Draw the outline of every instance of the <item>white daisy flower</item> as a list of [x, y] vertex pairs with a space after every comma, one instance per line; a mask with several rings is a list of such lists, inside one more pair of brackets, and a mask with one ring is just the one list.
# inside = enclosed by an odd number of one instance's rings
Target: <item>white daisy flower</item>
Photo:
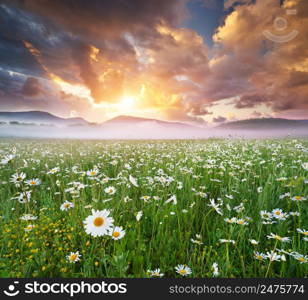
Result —
[[37, 178], [36, 179], [32, 179], [25, 181], [26, 184], [30, 186], [37, 186], [41, 184], [41, 180]]
[[301, 201], [305, 201], [307, 199], [305, 197], [299, 196], [295, 196], [291, 198], [292, 201], [301, 202]]
[[69, 209], [74, 207], [74, 203], [67, 201], [65, 201], [60, 207], [60, 208], [62, 211], [66, 211], [69, 210]]
[[37, 218], [38, 217], [31, 214], [24, 214], [24, 215], [20, 217], [20, 219], [25, 221], [36, 220]]
[[139, 211], [136, 216], [136, 220], [139, 222], [143, 214], [143, 212], [141, 211]]
[[92, 177], [94, 177], [98, 175], [99, 173], [100, 172], [96, 169], [93, 169], [89, 170], [86, 172], [87, 176]]
[[177, 199], [176, 195], [172, 195], [170, 198], [165, 201], [166, 204], [172, 202], [173, 205], [176, 205], [177, 203]]
[[67, 256], [67, 260], [71, 263], [75, 263], [80, 260], [81, 254], [80, 255], [78, 250], [77, 252], [70, 252], [69, 256], [68, 254]]
[[179, 265], [175, 267], [176, 272], [182, 276], [187, 276], [191, 274], [192, 272], [191, 270], [188, 266], [179, 264]]
[[212, 266], [213, 272], [213, 276], [215, 277], [219, 276], [220, 273], [219, 272], [218, 265], [215, 261]]
[[308, 230], [297, 228], [297, 232], [300, 232], [298, 233], [305, 235], [303, 236], [308, 236]]
[[101, 211], [92, 210], [92, 215], [89, 216], [83, 221], [86, 233], [92, 235], [93, 237], [107, 235], [108, 233], [111, 229], [114, 221], [113, 218], [109, 217], [110, 211], [105, 209]]
[[159, 268], [156, 269], [152, 270], [149, 270], [147, 271], [151, 277], [162, 277], [164, 276], [163, 272], [162, 274]]
[[129, 175], [129, 180], [132, 185], [136, 187], [139, 187], [138, 183], [136, 178], [135, 178], [131, 175]]
[[235, 244], [235, 240], [221, 239], [219, 239], [219, 242], [222, 243], [230, 243]]
[[13, 174], [10, 180], [10, 181], [14, 183], [14, 184], [19, 186], [21, 182], [24, 182], [22, 181], [26, 178], [26, 174], [22, 172], [21, 173], [17, 173]]
[[266, 255], [262, 253], [258, 252], [254, 252], [254, 258], [261, 261], [265, 259], [266, 259]]
[[308, 162], [304, 162], [303, 164], [302, 162], [302, 168], [306, 170], [307, 172], [308, 170]]
[[272, 212], [272, 216], [277, 219], [280, 220], [285, 220], [288, 216], [288, 214], [284, 213], [282, 210], [277, 208], [278, 209], [274, 209]]
[[27, 232], [28, 232], [32, 230], [35, 226], [36, 225], [30, 224], [28, 225], [23, 229]]
[[110, 187], [105, 188], [104, 191], [106, 193], [110, 195], [111, 195], [115, 194], [116, 190], [117, 189], [112, 186], [108, 186]]
[[273, 239], [283, 242], [290, 242], [290, 238], [288, 237], [282, 237], [279, 235], [271, 233], [270, 235], [267, 235], [268, 240], [269, 239]]
[[124, 228], [117, 226], [116, 226], [110, 230], [109, 235], [113, 238], [111, 239], [118, 240], [123, 238], [125, 234], [125, 230], [122, 229]]

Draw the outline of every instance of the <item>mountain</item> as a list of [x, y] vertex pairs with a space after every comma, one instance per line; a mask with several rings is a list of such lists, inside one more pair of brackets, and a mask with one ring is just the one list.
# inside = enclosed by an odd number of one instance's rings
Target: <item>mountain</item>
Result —
[[291, 129], [308, 129], [308, 120], [293, 120], [278, 118], [260, 118], [258, 119], [250, 119], [230, 122], [222, 124], [216, 127], [218, 129], [244, 130], [277, 130], [286, 129], [284, 130]]
[[122, 125], [127, 126], [138, 126], [136, 127], [145, 126], [155, 126], [168, 128], [173, 129], [196, 129], [198, 128], [184, 123], [176, 122], [171, 122], [154, 119], [148, 118], [137, 117], [131, 116], [121, 115], [109, 120], [108, 120], [101, 124], [103, 127], [106, 126]]
[[58, 117], [47, 112], [37, 111], [28, 111], [24, 112], [0, 112], [0, 122], [16, 122], [24, 124], [37, 124], [52, 125], [65, 126], [84, 125], [88, 125], [88, 122], [82, 118], [64, 118]]

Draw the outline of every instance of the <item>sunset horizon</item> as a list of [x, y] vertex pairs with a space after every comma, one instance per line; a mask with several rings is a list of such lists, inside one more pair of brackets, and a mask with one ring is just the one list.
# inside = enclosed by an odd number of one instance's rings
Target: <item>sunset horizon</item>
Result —
[[[231, 121], [260, 118], [308, 119], [308, 75], [306, 47], [307, 2], [301, 0], [283, 1], [276, 0], [253, 1], [211, 0], [129, 1], [124, 6], [123, 1], [91, 1], [86, 5], [81, 1], [50, 1], [45, 0], [37, 1], [1, 0], [0, 5], [0, 18], [2, 22], [0, 29], [0, 100], [0, 111], [30, 111], [37, 110], [51, 113], [60, 117], [81, 117], [89, 122], [99, 123], [123, 115], [210, 126]], [[72, 14], [66, 15], [67, 10], [72, 10]]]

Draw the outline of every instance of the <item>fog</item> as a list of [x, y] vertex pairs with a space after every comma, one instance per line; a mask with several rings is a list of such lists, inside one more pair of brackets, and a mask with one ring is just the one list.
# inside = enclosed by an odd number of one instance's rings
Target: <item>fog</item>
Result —
[[0, 125], [0, 137], [13, 138], [11, 137], [22, 138], [38, 138], [77, 139], [197, 139], [220, 138], [239, 138], [250, 139], [261, 138], [308, 137], [308, 129], [304, 128], [294, 128], [278, 130], [276, 129], [270, 130], [254, 130], [206, 128], [197, 128], [186, 126], [171, 126], [173, 127], [141, 123], [143, 124], [116, 124], [101, 126], [78, 126], [66, 127], [46, 126], [24, 125]]

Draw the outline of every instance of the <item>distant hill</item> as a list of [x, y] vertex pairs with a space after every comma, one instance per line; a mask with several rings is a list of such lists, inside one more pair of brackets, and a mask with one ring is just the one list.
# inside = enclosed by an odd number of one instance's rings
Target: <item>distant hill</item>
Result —
[[270, 130], [293, 129], [302, 129], [307, 128], [308, 132], [308, 120], [293, 120], [278, 118], [260, 118], [258, 119], [250, 119], [231, 122], [225, 123], [220, 125], [215, 128], [219, 129], [223, 129], [242, 130]]
[[88, 122], [82, 118], [61, 118], [47, 112], [37, 111], [28, 111], [24, 112], [0, 112], [0, 122], [17, 122], [27, 124], [25, 123], [38, 124], [43, 124], [67, 126], [80, 125], [88, 125]]
[[108, 120], [101, 124], [103, 127], [106, 126], [120, 125], [133, 126], [138, 126], [136, 127], [145, 126], [153, 126], [178, 129], [196, 129], [198, 128], [191, 125], [179, 122], [171, 122], [148, 118], [135, 117], [131, 116], [121, 115], [109, 120]]

